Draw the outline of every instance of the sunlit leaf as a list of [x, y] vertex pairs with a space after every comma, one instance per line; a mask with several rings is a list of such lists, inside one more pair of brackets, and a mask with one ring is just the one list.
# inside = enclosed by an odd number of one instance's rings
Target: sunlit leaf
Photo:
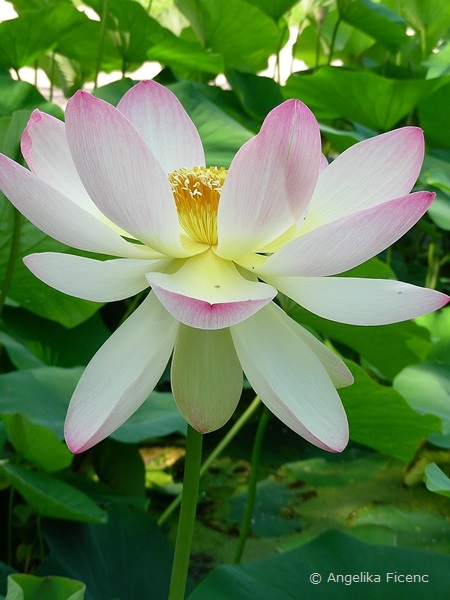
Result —
[[283, 91], [285, 97], [296, 97], [305, 102], [313, 111], [318, 119], [329, 119], [344, 118], [361, 124], [378, 131], [387, 131], [404, 119], [425, 98], [429, 98], [433, 92], [443, 86], [445, 82], [441, 79], [435, 80], [401, 80], [389, 79], [367, 71], [353, 70], [337, 67], [323, 67], [312, 74], [295, 74], [289, 78]]
[[450, 479], [435, 463], [431, 463], [427, 468], [425, 472], [425, 481], [427, 488], [431, 491], [441, 495], [450, 497]]
[[349, 421], [350, 431], [350, 438], [354, 441], [372, 448], [380, 452], [405, 461], [410, 460], [414, 454], [418, 446], [430, 433], [440, 431], [440, 421], [436, 417], [417, 414], [396, 390], [386, 386], [378, 384], [354, 363], [346, 362], [356, 380], [353, 385], [339, 390]]
[[35, 510], [40, 516], [66, 520], [93, 523], [105, 523], [107, 519], [106, 513], [88, 496], [74, 487], [46, 473], [32, 471], [23, 467], [2, 463], [0, 467], [0, 474], [8, 480], [11, 484]]
[[282, 33], [271, 18], [255, 6], [242, 0], [175, 0], [176, 5], [185, 14], [198, 38], [206, 49], [221, 54], [224, 59], [226, 67], [233, 67], [242, 71], [253, 72], [266, 68], [268, 57], [278, 51], [282, 37]]
[[9, 414], [1, 417], [6, 427], [9, 439], [21, 460], [26, 461], [50, 473], [61, 470], [68, 467], [71, 463], [73, 458], [67, 447], [52, 431], [45, 427], [33, 423], [23, 415], [19, 414]]
[[26, 65], [31, 66], [37, 58], [55, 46], [60, 36], [70, 29], [78, 26], [84, 19], [71, 3], [62, 3], [39, 10], [26, 11], [19, 18], [7, 20], [0, 24], [0, 65], [17, 70]]
[[406, 21], [397, 14], [381, 4], [377, 4], [369, 0], [337, 0], [337, 5], [341, 18], [354, 27], [361, 30], [383, 44], [390, 48], [398, 48], [404, 45], [408, 40], [406, 33]]
[[414, 410], [423, 414], [430, 414], [435, 415], [444, 420], [450, 420], [450, 365], [424, 364], [407, 366], [402, 372], [398, 374], [393, 383], [394, 388], [400, 392]]

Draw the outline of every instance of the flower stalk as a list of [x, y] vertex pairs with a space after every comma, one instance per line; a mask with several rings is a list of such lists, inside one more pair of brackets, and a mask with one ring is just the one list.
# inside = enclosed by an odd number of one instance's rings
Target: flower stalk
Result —
[[185, 468], [181, 506], [170, 586], [168, 600], [184, 600], [193, 535], [197, 505], [202, 451], [203, 436], [189, 425], [187, 434]]
[[[208, 456], [203, 463], [200, 470], [200, 479], [215, 460], [231, 442], [257, 409], [261, 402], [257, 395], [253, 401], [246, 410]], [[182, 492], [174, 498], [174, 499], [162, 514], [157, 522], [158, 526], [161, 527], [178, 507], [180, 505], [182, 497]]]
[[256, 497], [256, 490], [260, 468], [261, 454], [266, 430], [270, 417], [270, 412], [265, 408], [261, 417], [256, 433], [252, 452], [250, 477], [248, 486], [246, 504], [243, 519], [241, 524], [238, 544], [234, 560], [236, 564], [241, 561], [245, 546], [250, 530], [251, 521]]

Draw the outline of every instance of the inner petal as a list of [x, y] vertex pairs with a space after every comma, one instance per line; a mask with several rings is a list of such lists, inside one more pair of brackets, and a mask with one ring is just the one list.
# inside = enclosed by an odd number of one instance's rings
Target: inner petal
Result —
[[226, 168], [206, 167], [196, 167], [191, 169], [179, 169], [169, 174], [169, 179], [173, 192], [180, 223], [185, 231], [193, 240], [213, 246], [217, 245], [218, 241], [217, 226], [217, 215], [220, 196], [227, 172]]

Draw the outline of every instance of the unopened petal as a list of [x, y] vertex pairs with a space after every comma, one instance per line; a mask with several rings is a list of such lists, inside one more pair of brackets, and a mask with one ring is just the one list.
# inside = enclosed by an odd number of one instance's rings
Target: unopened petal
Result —
[[294, 431], [316, 446], [334, 452], [341, 452], [348, 442], [348, 426], [346, 416], [340, 399], [326, 371], [313, 351], [278, 313], [266, 307], [251, 318], [231, 328], [231, 332], [239, 360], [248, 379], [255, 391], [270, 410], [283, 422]]
[[278, 292], [269, 285], [255, 281], [250, 281], [241, 275], [232, 262], [221, 259], [210, 250], [189, 259], [174, 273], [163, 273], [153, 272], [148, 274], [147, 278], [158, 298], [175, 319], [189, 326], [204, 329], [221, 329], [242, 321], [255, 313], [272, 300]]
[[224, 258], [235, 259], [251, 251], [259, 250], [280, 236], [304, 216], [318, 176], [321, 159], [320, 134], [317, 122], [307, 107], [298, 100], [289, 100], [271, 111], [263, 123], [260, 133], [243, 145], [232, 162], [222, 191], [218, 214], [218, 243], [217, 253]]
[[50, 236], [63, 243], [78, 249], [119, 256], [130, 257], [156, 258], [155, 253], [137, 244], [127, 242], [119, 234], [75, 203], [63, 194], [20, 165], [3, 155], [0, 155], [0, 188], [16, 208], [35, 225]]
[[352, 146], [340, 155], [326, 168], [320, 174], [310, 205], [307, 218], [303, 226], [304, 232], [345, 216], [408, 194], [417, 180], [422, 165], [424, 153], [423, 131], [415, 127], [404, 127], [360, 142]]
[[142, 81], [129, 90], [123, 97], [117, 107], [135, 127], [166, 173], [182, 168], [188, 168], [204, 166], [205, 162], [203, 147], [197, 129], [177, 98], [171, 91], [154, 81]]
[[174, 198], [165, 172], [131, 123], [115, 107], [84, 92], [77, 92], [69, 102], [66, 111], [66, 134], [73, 159], [84, 186], [97, 207], [114, 223], [154, 249], [168, 256], [187, 256], [180, 243], [180, 228]]
[[148, 261], [132, 259], [121, 259], [102, 261], [74, 255], [57, 253], [38, 253], [26, 256], [24, 262], [33, 274], [46, 284], [68, 295], [96, 302], [106, 302], [117, 301], [135, 295], [148, 287], [148, 283], [145, 275], [154, 268], [160, 267], [162, 261]]
[[78, 453], [88, 449], [111, 434], [131, 416], [146, 399], [160, 378], [170, 357], [176, 337], [178, 325], [161, 305], [154, 295], [150, 294], [142, 304], [107, 341], [94, 356], [84, 372], [76, 388], [70, 403], [65, 424], [65, 437], [71, 452]]
[[346, 277], [314, 277], [308, 278], [281, 277], [267, 279], [278, 289], [308, 310], [324, 318], [343, 323], [357, 325], [384, 325], [408, 320], [441, 308], [448, 303], [450, 297], [440, 292], [393, 280], [371, 279], [362, 279]]
[[269, 258], [258, 272], [264, 275], [289, 276], [327, 276], [343, 272], [363, 263], [388, 247], [400, 238], [423, 216], [435, 197], [435, 193], [425, 192], [417, 192], [356, 213], [342, 218], [317, 228], [299, 237], [279, 250]]
[[173, 356], [171, 378], [173, 394], [179, 409], [185, 419], [199, 432], [206, 433], [222, 427], [230, 418], [236, 409], [242, 390], [243, 377], [242, 370], [236, 354], [229, 329], [206, 331], [181, 325], [178, 334]]

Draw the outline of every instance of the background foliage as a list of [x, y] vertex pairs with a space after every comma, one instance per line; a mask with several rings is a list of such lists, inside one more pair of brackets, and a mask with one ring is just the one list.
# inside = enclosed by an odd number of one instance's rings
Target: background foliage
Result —
[[[65, 100], [82, 86], [114, 104], [139, 77], [135, 70], [154, 62], [151, 73], [178, 96], [200, 131], [209, 164], [227, 167], [238, 148], [256, 132], [268, 111], [287, 98], [297, 97], [307, 103], [319, 119], [328, 160], [358, 141], [407, 123], [424, 128], [428, 153], [416, 188], [434, 190], [438, 197], [426, 216], [393, 248], [351, 272], [357, 276], [395, 278], [449, 292], [450, 220], [450, 3], [446, 0], [153, 0], [11, 0], [18, 16], [0, 23], [0, 151], [20, 161], [19, 139], [31, 111], [37, 107], [62, 119]], [[355, 385], [340, 392], [350, 420], [351, 444], [341, 456], [332, 456], [307, 445], [273, 418], [267, 431], [254, 517], [243, 566], [218, 566], [232, 561], [248, 482], [251, 441], [261, 414], [258, 409], [204, 475], [192, 562], [191, 600], [230, 598], [284, 599], [297, 597], [368, 597], [367, 586], [310, 585], [309, 573], [407, 572], [429, 574], [429, 585], [395, 586], [396, 597], [423, 598], [446, 589], [450, 583], [450, 307], [412, 322], [374, 328], [340, 325], [312, 315], [285, 298], [279, 299], [285, 310], [343, 356], [355, 376]], [[171, 396], [167, 373], [142, 408], [108, 440], [81, 456], [71, 457], [61, 438], [66, 407], [83, 367], [139, 299], [104, 306], [61, 295], [35, 279], [22, 265], [21, 258], [32, 251], [71, 251], [34, 228], [0, 195], [0, 347], [0, 598], [96, 600], [166, 598], [176, 517], [174, 513], [160, 528], [155, 524], [181, 487], [185, 427]], [[205, 437], [206, 453], [211, 452], [251, 402], [253, 392], [246, 388], [237, 414], [227, 429]], [[392, 584], [370, 589], [370, 594], [392, 593]], [[38, 86], [33, 77], [43, 70], [50, 83]], [[106, 74], [112, 83], [102, 85]]]

